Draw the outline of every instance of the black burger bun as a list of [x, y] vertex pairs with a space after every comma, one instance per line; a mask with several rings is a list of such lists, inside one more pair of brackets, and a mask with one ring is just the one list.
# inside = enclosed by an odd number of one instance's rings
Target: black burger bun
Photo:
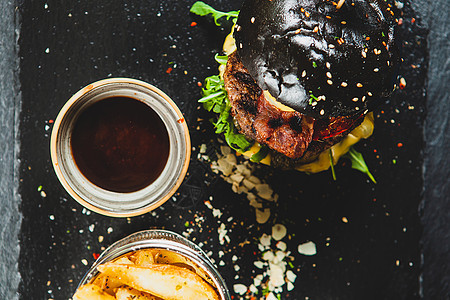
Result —
[[392, 7], [383, 0], [347, 0], [343, 1], [309, 0], [246, 0], [241, 9], [234, 33], [239, 57], [257, 83], [263, 90], [267, 90], [280, 102], [302, 113], [315, 118], [323, 118], [361, 114], [371, 110], [391, 94], [394, 88], [395, 71], [399, 60], [394, 43], [394, 30], [395, 18]]

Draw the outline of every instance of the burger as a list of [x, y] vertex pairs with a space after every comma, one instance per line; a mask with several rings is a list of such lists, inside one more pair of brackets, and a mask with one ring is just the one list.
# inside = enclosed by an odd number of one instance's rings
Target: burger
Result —
[[387, 99], [393, 91], [399, 57], [394, 42], [394, 31], [395, 17], [392, 6], [383, 0], [342, 0], [338, 1], [318, 0], [245, 0], [241, 9], [232, 33], [227, 38], [223, 47], [228, 61], [221, 66], [221, 76], [226, 94], [234, 130], [245, 136], [246, 140], [253, 141], [252, 146], [239, 151], [248, 156], [264, 153], [262, 162], [279, 168], [316, 172], [327, 169], [334, 164], [356, 142], [371, 135], [373, 130], [373, 110]]

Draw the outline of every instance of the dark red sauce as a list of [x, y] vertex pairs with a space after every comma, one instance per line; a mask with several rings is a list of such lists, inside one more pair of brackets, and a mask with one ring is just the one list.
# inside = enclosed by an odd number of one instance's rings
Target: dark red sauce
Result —
[[82, 112], [76, 122], [72, 134], [71, 143], [73, 156], [80, 171], [90, 182], [106, 190], [117, 192], [132, 192], [142, 189], [156, 180], [166, 165], [169, 153], [169, 138], [167, 130], [163, 122], [154, 110], [147, 105], [135, 99], [124, 97], [111, 97], [95, 103]]

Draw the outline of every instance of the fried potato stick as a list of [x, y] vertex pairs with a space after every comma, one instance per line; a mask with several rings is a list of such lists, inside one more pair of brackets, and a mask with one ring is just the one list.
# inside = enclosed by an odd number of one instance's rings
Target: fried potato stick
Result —
[[119, 288], [116, 293], [116, 299], [119, 300], [131, 300], [129, 299], [138, 300], [162, 300], [162, 299], [147, 293], [139, 291], [130, 287]]
[[96, 285], [91, 284], [88, 284], [81, 286], [73, 296], [73, 300], [116, 300], [116, 298], [115, 297], [110, 295], [105, 292], [99, 287]]
[[125, 284], [138, 290], [146, 292], [168, 300], [218, 300], [219, 298], [215, 290], [199, 276], [193, 272], [184, 268], [172, 265], [160, 265], [156, 264], [145, 267], [118, 264], [114, 263], [107, 263], [96, 268], [106, 275], [117, 278]]
[[139, 250], [141, 251], [137, 251], [133, 256], [135, 260], [134, 262], [137, 266], [141, 266], [145, 267], [154, 264], [155, 262], [153, 255], [153, 251], [151, 250]]
[[214, 284], [209, 276], [199, 267], [194, 263], [185, 257], [178, 253], [171, 251], [162, 249], [157, 251], [155, 257], [155, 262], [162, 264], [172, 264], [177, 266], [190, 268], [203, 278], [206, 281], [212, 285]]
[[113, 295], [116, 288], [123, 286], [123, 283], [117, 279], [103, 274], [98, 274], [91, 283], [92, 284], [97, 286], [108, 294]]

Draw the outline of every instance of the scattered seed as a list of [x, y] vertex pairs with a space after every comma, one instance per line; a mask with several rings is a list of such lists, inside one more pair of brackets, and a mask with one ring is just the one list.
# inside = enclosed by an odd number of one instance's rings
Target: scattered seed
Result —
[[315, 255], [317, 252], [315, 243], [311, 241], [298, 245], [298, 252], [301, 254], [309, 256]]
[[402, 77], [400, 78], [399, 87], [400, 89], [404, 89], [406, 86], [406, 81], [404, 77]]
[[284, 238], [287, 233], [287, 230], [285, 226], [281, 224], [275, 224], [272, 228], [272, 236], [274, 240], [279, 241]]
[[240, 295], [244, 295], [247, 291], [247, 287], [245, 285], [241, 284], [234, 284], [233, 287], [234, 292]]

